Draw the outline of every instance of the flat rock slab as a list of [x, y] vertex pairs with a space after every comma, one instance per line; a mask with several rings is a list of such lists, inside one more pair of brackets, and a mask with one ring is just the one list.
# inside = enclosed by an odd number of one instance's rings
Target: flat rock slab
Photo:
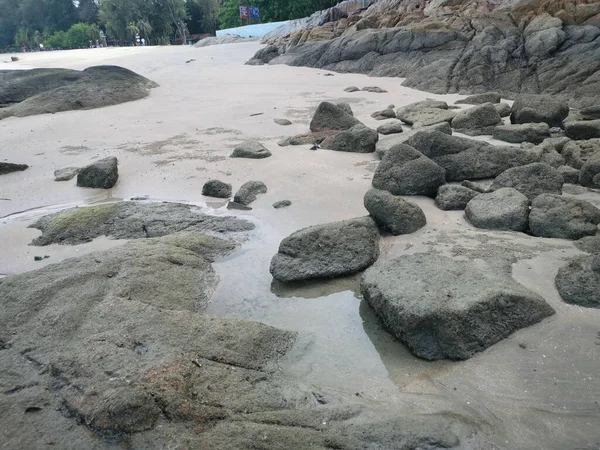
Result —
[[232, 158], [240, 158], [261, 159], [269, 157], [273, 154], [263, 145], [259, 141], [255, 140], [247, 140], [237, 145], [230, 156]]
[[492, 134], [493, 138], [507, 142], [514, 143], [530, 142], [536, 144], [542, 143], [545, 139], [550, 137], [550, 127], [545, 123], [534, 123], [530, 124], [500, 125], [495, 127]]
[[26, 170], [29, 166], [25, 164], [19, 164], [4, 162], [0, 162], [0, 175], [4, 175], [9, 173]]
[[501, 188], [493, 192], [481, 194], [476, 196], [466, 204], [465, 214], [470, 223], [479, 228], [497, 230], [526, 231], [528, 226], [529, 206], [529, 201], [526, 196], [515, 189], [511, 188]]
[[584, 200], [549, 194], [543, 194], [534, 199], [529, 217], [531, 233], [536, 236], [552, 238], [577, 239], [587, 236], [594, 236], [598, 231], [598, 224], [600, 224], [600, 210], [590, 203]]
[[555, 282], [560, 295], [565, 302], [576, 305], [593, 308], [600, 308], [600, 253], [595, 255], [578, 257], [559, 269]]
[[287, 282], [319, 278], [330, 278], [353, 274], [365, 269], [374, 263], [379, 255], [379, 232], [374, 220], [369, 217], [364, 217], [309, 227], [298, 231], [285, 238], [281, 243], [278, 252], [271, 261], [270, 272], [276, 280]]
[[82, 187], [91, 188], [110, 189], [117, 183], [119, 175], [118, 170], [118, 161], [116, 157], [108, 157], [95, 162], [85, 167], [81, 168], [77, 174], [77, 186]]
[[595, 120], [591, 120], [570, 122], [565, 123], [565, 131], [567, 136], [572, 139], [579, 140], [585, 140], [595, 138], [600, 138], [600, 118]]
[[401, 121], [391, 121], [393, 122], [386, 123], [382, 125], [377, 128], [377, 132], [380, 134], [386, 135], [402, 133], [403, 129]]
[[397, 110], [397, 118], [410, 125], [415, 128], [419, 128], [433, 125], [444, 122], [450, 123], [456, 115], [455, 112], [444, 109], [424, 107], [419, 109], [400, 114]]
[[66, 168], [58, 169], [54, 171], [55, 182], [56, 181], [68, 181], [75, 177], [79, 172], [81, 168], [75, 167], [68, 167]]
[[522, 328], [530, 326], [553, 314], [554, 310], [541, 297], [514, 281], [511, 277], [500, 275], [496, 270], [484, 269], [472, 262], [457, 261], [436, 254], [417, 254], [404, 256], [377, 264], [366, 271], [361, 280], [361, 291], [365, 299], [375, 311], [392, 334], [405, 344], [414, 355], [427, 360], [437, 360], [441, 359], [466, 360]]
[[457, 104], [462, 104], [477, 105], [487, 103], [491, 103], [496, 104], [500, 103], [501, 99], [501, 95], [496, 92], [489, 92], [487, 93], [475, 94], [467, 97], [464, 99], [454, 102]]
[[162, 236], [181, 231], [216, 232], [220, 233], [249, 231], [255, 228], [253, 223], [233, 217], [220, 217], [201, 214], [194, 206], [177, 203], [125, 202], [119, 202], [90, 207], [74, 208], [41, 217], [30, 227], [42, 230], [42, 235], [33, 240], [31, 244], [43, 246], [56, 243], [73, 245], [89, 242], [95, 238], [104, 235], [119, 239], [133, 239]]

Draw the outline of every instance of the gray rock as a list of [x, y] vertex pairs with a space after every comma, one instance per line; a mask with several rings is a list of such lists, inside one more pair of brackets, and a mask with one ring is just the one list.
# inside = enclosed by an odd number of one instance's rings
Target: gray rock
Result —
[[596, 120], [600, 119], [600, 105], [594, 105], [587, 107], [583, 108], [579, 111], [580, 117], [581, 115], [582, 120]]
[[530, 150], [540, 155], [540, 162], [546, 164], [555, 168], [565, 165], [566, 161], [565, 157], [560, 154], [552, 143], [545, 140], [540, 144], [536, 146], [532, 144], [528, 143], [521, 143], [522, 148], [532, 146]]
[[279, 209], [291, 206], [292, 204], [293, 203], [289, 200], [282, 200], [274, 203], [273, 206], [275, 209]]
[[109, 157], [100, 160], [80, 169], [77, 175], [77, 187], [110, 189], [117, 183], [119, 175], [118, 172], [118, 162], [116, 157]]
[[3, 162], [0, 162], [0, 175], [4, 175], [10, 173], [18, 171], [22, 171], [26, 170], [29, 166], [25, 164], [19, 164]]
[[347, 130], [360, 123], [358, 120], [339, 107], [329, 102], [322, 102], [317, 109], [310, 123], [310, 130], [313, 132], [328, 130]]
[[394, 235], [409, 234], [414, 232], [426, 225], [426, 216], [419, 206], [400, 197], [392, 195], [390, 192], [375, 189], [371, 189], [365, 194], [364, 201], [364, 205], [376, 222], [389, 231]]
[[425, 99], [427, 100], [412, 103], [398, 108], [396, 114], [398, 119], [404, 120], [403, 117], [410, 113], [418, 111], [422, 109], [438, 109], [447, 110], [449, 105], [445, 102], [432, 99]]
[[592, 254], [600, 254], [600, 234], [596, 234], [598, 235], [588, 236], [581, 238], [575, 242], [575, 246], [580, 250]]
[[577, 121], [565, 123], [565, 131], [567, 136], [572, 139], [579, 140], [584, 140], [596, 138], [600, 138], [600, 118], [595, 120]]
[[574, 168], [569, 166], [564, 165], [557, 168], [559, 172], [563, 177], [565, 183], [575, 184], [579, 184], [580, 171]]
[[279, 125], [284, 126], [288, 126], [292, 124], [292, 122], [287, 119], [281, 118], [274, 118], [274, 122]]
[[504, 147], [494, 146], [482, 141], [454, 136], [436, 131], [420, 131], [407, 140], [406, 142], [445, 169], [447, 181], [461, 181], [495, 177], [506, 170], [510, 168], [540, 161], [541, 156], [534, 152], [514, 147]]
[[423, 107], [421, 108], [403, 113], [400, 113], [401, 108], [396, 111], [397, 118], [408, 124], [416, 128], [426, 127], [429, 126], [444, 122], [450, 123], [456, 115], [455, 112], [444, 109]]
[[388, 91], [376, 86], [367, 86], [360, 89], [363, 91], [374, 93], [387, 93]]
[[543, 194], [533, 199], [530, 217], [530, 230], [533, 235], [542, 237], [570, 239], [574, 240], [593, 235], [597, 233], [600, 220], [600, 211], [588, 201], [551, 194]]
[[491, 191], [480, 184], [473, 182], [469, 180], [465, 180], [461, 182], [461, 186], [466, 187], [476, 192], [481, 193], [487, 193]]
[[435, 198], [435, 202], [438, 207], [443, 210], [464, 210], [469, 201], [481, 193], [467, 187], [455, 185], [446, 185], [442, 185], [438, 190], [437, 196]]
[[499, 104], [494, 104], [494, 108], [495, 106], [497, 112], [502, 118], [510, 116], [511, 112], [511, 106], [505, 103], [497, 103]]
[[213, 179], [206, 182], [203, 186], [202, 191], [202, 195], [211, 197], [220, 198], [230, 198], [232, 194], [232, 185], [216, 179]]
[[75, 167], [68, 167], [66, 168], [58, 169], [54, 171], [55, 182], [56, 181], [66, 181], [70, 180], [76, 176], [79, 172], [81, 168]]
[[234, 202], [242, 205], [246, 206], [256, 200], [257, 195], [266, 193], [267, 189], [266, 185], [260, 181], [249, 181], [244, 183], [237, 192], [234, 197]]
[[566, 164], [577, 169], [581, 169], [587, 160], [591, 158], [595, 154], [600, 151], [600, 139], [590, 139], [592, 140], [578, 141], [570, 141], [565, 144], [562, 150], [562, 154], [566, 161]]
[[354, 86], [350, 86], [344, 89], [345, 92], [356, 92], [361, 90], [358, 87]]
[[[386, 152], [392, 147], [396, 145], [401, 143], [405, 143], [408, 139], [410, 135], [406, 136], [401, 136], [397, 133], [394, 135], [384, 135], [384, 137], [380, 138], [376, 146], [376, 152], [378, 157], [382, 159]], [[428, 130], [436, 130], [449, 135], [452, 135], [452, 128], [448, 122], [443, 122], [419, 129], [424, 131]]]
[[229, 201], [227, 204], [227, 209], [230, 210], [234, 210], [249, 211], [253, 209], [253, 208], [233, 201]]
[[347, 130], [343, 131], [333, 136], [327, 137], [321, 144], [321, 148], [338, 151], [362, 153], [371, 153], [375, 151], [376, 145], [379, 138], [378, 132], [362, 124], [358, 124]]
[[366, 217], [314, 226], [297, 231], [286, 238], [281, 242], [278, 252], [271, 261], [270, 272], [276, 280], [286, 282], [304, 280], [314, 278], [329, 278], [353, 274], [365, 269], [374, 263], [379, 255], [379, 232], [373, 219]]
[[384, 120], [393, 118], [395, 119], [396, 118], [396, 114], [394, 110], [390, 108], [383, 110], [374, 112], [371, 116], [377, 120]]
[[578, 257], [565, 266], [560, 268], [555, 280], [558, 291], [564, 301], [570, 304], [592, 308], [600, 308], [600, 254], [595, 255]]
[[493, 104], [489, 103], [484, 104], [472, 107], [457, 114], [452, 120], [451, 125], [455, 130], [465, 134], [473, 135], [490, 134], [497, 125], [502, 124], [502, 119], [496, 110]]
[[600, 151], [593, 155], [585, 162], [581, 168], [580, 173], [579, 183], [583, 186], [593, 188], [600, 189], [600, 184], [598, 181], [597, 177], [600, 172]]
[[464, 99], [454, 102], [457, 104], [461, 104], [478, 105], [486, 103], [499, 104], [501, 101], [501, 95], [496, 92], [489, 92], [487, 93], [477, 94], [469, 96]]
[[325, 130], [327, 131], [314, 132], [302, 134], [286, 138], [277, 143], [279, 146], [298, 145], [312, 145], [318, 142], [322, 142], [326, 138], [337, 134], [341, 131], [335, 130]]
[[569, 115], [569, 107], [567, 103], [549, 95], [539, 95], [523, 94], [517, 96], [512, 106], [510, 118], [512, 124], [536, 123], [545, 122], [551, 127], [558, 127], [562, 128], [564, 119]]
[[566, 144], [571, 141], [569, 138], [565, 137], [553, 137], [555, 138], [550, 137], [552, 138], [548, 138], [542, 143], [548, 143], [554, 146], [556, 151], [560, 153], [562, 153], [563, 150]]
[[496, 126], [493, 131], [493, 138], [496, 139], [512, 143], [531, 142], [535, 144], [542, 143], [545, 139], [550, 137], [550, 129], [548, 125], [544, 123], [529, 123], [531, 124], [504, 125]]
[[435, 196], [439, 187], [445, 183], [445, 171], [434, 162], [413, 148], [405, 144], [398, 144], [388, 150], [376, 170], [372, 183], [375, 188], [388, 191], [395, 195], [423, 195], [431, 197]]
[[345, 102], [341, 102], [336, 104], [336, 106], [337, 106], [348, 114], [352, 116], [354, 116], [354, 113], [349, 103]]
[[377, 132], [380, 134], [386, 135], [402, 133], [403, 131], [402, 123], [399, 121], [394, 121], [392, 122], [386, 123], [382, 125], [377, 128]]
[[530, 326], [553, 314], [554, 310], [538, 295], [528, 290], [508, 276], [488, 267], [483, 268], [474, 262], [456, 261], [443, 256], [429, 253], [402, 256], [376, 265], [366, 271], [361, 280], [361, 291], [365, 299], [383, 321], [384, 325], [418, 357], [429, 360], [449, 359], [454, 360], [464, 360], [500, 341], [519, 329]]
[[493, 192], [478, 195], [468, 202], [465, 209], [465, 214], [470, 223], [476, 227], [485, 229], [519, 231], [527, 231], [529, 211], [529, 201], [526, 196], [515, 189], [511, 188], [501, 188]]
[[540, 163], [533, 163], [528, 165], [512, 168], [507, 170], [498, 176], [491, 185], [490, 190], [494, 191], [498, 189], [507, 187], [515, 189], [522, 193], [531, 201], [539, 195], [544, 193], [561, 194], [564, 181], [563, 177], [558, 170], [546, 164]]
[[260, 159], [269, 157], [273, 154], [263, 145], [259, 141], [252, 139], [243, 142], [237, 145], [230, 156], [232, 158], [241, 158]]

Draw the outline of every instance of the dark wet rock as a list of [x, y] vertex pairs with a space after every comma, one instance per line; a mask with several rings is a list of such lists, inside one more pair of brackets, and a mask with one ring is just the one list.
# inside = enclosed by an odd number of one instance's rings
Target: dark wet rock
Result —
[[346, 102], [340, 102], [335, 105], [344, 111], [348, 114], [352, 116], [354, 116], [354, 113], [352, 109], [350, 104]]
[[437, 196], [435, 198], [435, 202], [438, 207], [443, 210], [464, 210], [469, 201], [481, 193], [467, 187], [455, 185], [446, 185], [442, 185], [438, 190]]
[[65, 69], [40, 69], [0, 71], [0, 84], [7, 87], [0, 92], [0, 106], [7, 106], [0, 109], [0, 119], [12, 116], [22, 117], [39, 114], [53, 113], [72, 110], [82, 110], [103, 107], [141, 99], [147, 97], [151, 89], [159, 85], [125, 68], [114, 66], [96, 66], [80, 71]]
[[394, 121], [382, 125], [377, 128], [377, 132], [380, 134], [387, 135], [393, 134], [402, 133], [403, 131], [402, 123], [399, 121]]
[[227, 205], [227, 209], [230, 210], [235, 210], [248, 211], [252, 210], [252, 207], [247, 206], [233, 201], [229, 201]]
[[[514, 147], [504, 147], [494, 146], [482, 141], [454, 136], [432, 130], [433, 131], [420, 131], [410, 138], [406, 142], [445, 169], [447, 181], [455, 181], [470, 180], [495, 177], [510, 168], [540, 161], [540, 155], [530, 151]], [[472, 163], [477, 160], [477, 164]]]
[[273, 154], [263, 145], [259, 141], [251, 139], [238, 144], [235, 148], [230, 156], [232, 158], [241, 158], [260, 159], [269, 157]]
[[509, 117], [511, 113], [511, 106], [506, 103], [497, 103], [499, 104], [494, 104], [494, 108], [495, 107], [498, 114], [503, 118], [505, 117]]
[[544, 193], [561, 194], [564, 181], [563, 177], [558, 170], [546, 164], [540, 163], [534, 163], [523, 166], [508, 169], [497, 177], [492, 184], [490, 190], [494, 191], [498, 189], [507, 187], [515, 189], [522, 193], [531, 201], [539, 195]]
[[461, 182], [461, 186], [466, 187], [479, 193], [486, 193], [490, 190], [481, 185], [477, 183], [473, 182], [469, 180], [465, 180]]
[[583, 186], [593, 188], [600, 189], [600, 180], [597, 178], [600, 173], [600, 151], [597, 152], [585, 162], [581, 168], [580, 172], [580, 176], [579, 183]]
[[30, 227], [42, 230], [42, 235], [33, 240], [33, 245], [47, 245], [55, 243], [70, 244], [81, 244], [103, 235], [119, 239], [133, 239], [162, 236], [181, 231], [214, 232], [240, 232], [255, 229], [252, 223], [233, 217], [221, 217], [202, 214], [190, 205], [175, 203], [119, 202], [83, 208], [74, 208], [41, 217]]
[[267, 189], [266, 185], [260, 181], [249, 181], [244, 183], [237, 192], [234, 197], [234, 202], [245, 206], [251, 203], [257, 199], [257, 195], [266, 193]]
[[551, 127], [558, 127], [562, 128], [564, 119], [569, 115], [569, 107], [567, 102], [559, 100], [552, 96], [548, 95], [538, 95], [524, 94], [516, 97], [511, 109], [510, 119], [512, 124], [536, 123], [545, 122]]
[[322, 102], [317, 109], [310, 123], [310, 130], [313, 132], [328, 130], [347, 130], [360, 123], [358, 120], [338, 106], [328, 102]]
[[213, 179], [206, 182], [203, 186], [202, 191], [202, 195], [211, 197], [220, 198], [230, 198], [232, 194], [232, 185], [216, 179]]
[[563, 300], [567, 303], [585, 307], [596, 308], [600, 308], [600, 254], [578, 257], [566, 265], [560, 268], [555, 280], [557, 288]]
[[563, 178], [565, 183], [575, 184], [579, 184], [580, 171], [574, 168], [569, 166], [564, 165], [557, 168]]
[[371, 153], [375, 151], [376, 145], [379, 138], [378, 132], [362, 124], [358, 124], [347, 130], [342, 131], [335, 135], [326, 138], [320, 145], [324, 149], [347, 152], [366, 153]]
[[67, 168], [58, 169], [54, 171], [55, 182], [56, 181], [68, 181], [75, 177], [79, 172], [81, 168], [75, 167], [65, 167]]
[[341, 131], [337, 130], [325, 130], [327, 131], [314, 132], [302, 134], [291, 137], [285, 138], [278, 143], [279, 146], [298, 145], [312, 145], [318, 142], [322, 142], [325, 138], [336, 135]]
[[481, 104], [488, 103], [499, 104], [501, 101], [501, 95], [496, 92], [489, 92], [487, 93], [477, 94], [469, 96], [464, 99], [454, 102], [457, 104], [480, 105]]
[[287, 119], [281, 118], [275, 118], [274, 121], [277, 124], [283, 126], [287, 126], [292, 124], [292, 122]]
[[[392, 147], [398, 144], [407, 142], [408, 136], [401, 136], [397, 133], [394, 135], [387, 135], [387, 137], [380, 138], [376, 146], [376, 152], [378, 157], [382, 159], [386, 152]], [[420, 130], [436, 130], [446, 134], [452, 135], [452, 128], [448, 122], [443, 122], [429, 126], [421, 128]]]
[[582, 120], [596, 120], [600, 119], [600, 105], [595, 105], [583, 108], [579, 111]]
[[577, 121], [565, 123], [565, 131], [567, 136], [572, 139], [577, 140], [584, 140], [596, 138], [600, 138], [600, 118], [595, 120]]
[[517, 231], [526, 231], [528, 226], [529, 206], [529, 201], [526, 196], [515, 189], [511, 188], [501, 188], [493, 192], [480, 194], [468, 202], [465, 209], [465, 214], [470, 223], [476, 227], [485, 229]]
[[381, 120], [392, 119], [396, 118], [396, 114], [394, 110], [390, 108], [387, 109], [383, 110], [374, 112], [374, 113], [370, 115], [377, 120]]
[[279, 209], [291, 206], [292, 204], [293, 203], [289, 200], [282, 200], [274, 203], [273, 206], [275, 209]]
[[600, 220], [600, 210], [589, 202], [579, 199], [550, 194], [542, 194], [533, 200], [529, 219], [531, 233], [536, 236], [552, 238], [579, 239], [585, 236], [591, 236], [597, 233]]
[[577, 169], [581, 169], [587, 160], [589, 159], [597, 153], [600, 153], [600, 139], [590, 139], [592, 140], [576, 141], [570, 141], [565, 144], [562, 150], [562, 154], [566, 160], [566, 164]]
[[403, 256], [377, 264], [366, 271], [361, 280], [361, 291], [365, 299], [383, 321], [384, 325], [418, 357], [429, 360], [449, 359], [454, 360], [464, 360], [500, 341], [520, 329], [532, 325], [553, 314], [554, 310], [538, 295], [525, 288], [510, 277], [490, 267], [483, 268], [474, 262], [456, 261], [446, 257], [430, 253]]
[[271, 261], [270, 272], [276, 280], [287, 282], [303, 280], [314, 278], [330, 278], [357, 273], [373, 264], [379, 256], [379, 232], [375, 223], [369, 216], [309, 227], [293, 233], [282, 241], [278, 252]]
[[117, 183], [119, 175], [118, 172], [118, 161], [116, 157], [109, 157], [97, 161], [87, 166], [80, 169], [77, 175], [77, 186], [81, 187], [92, 188], [110, 189]]
[[493, 131], [493, 138], [496, 139], [512, 143], [531, 142], [535, 144], [542, 143], [545, 139], [550, 137], [550, 129], [548, 125], [544, 123], [529, 123], [531, 124], [501, 125], [495, 127]]
[[445, 183], [445, 171], [433, 161], [408, 145], [404, 144], [398, 144], [388, 150], [376, 170], [372, 183], [375, 188], [388, 191], [395, 195], [423, 195], [431, 197], [435, 196], [439, 187]]
[[344, 89], [345, 92], [349, 92], [350, 93], [360, 91], [360, 89], [358, 87], [354, 86], [349, 86]]
[[[251, 60], [245, 64], [252, 65], [258, 65], [267, 64], [274, 59], [279, 56], [279, 48], [275, 45], [268, 45], [257, 52]], [[234, 38], [231, 36], [226, 36], [225, 39], [229, 39]], [[201, 42], [206, 41], [203, 39]], [[209, 45], [208, 43], [203, 45]], [[216, 38], [219, 39], [220, 37]]]
[[379, 87], [375, 86], [366, 86], [361, 89], [361, 91], [364, 91], [374, 93], [387, 93], [388, 91]]
[[457, 114], [452, 120], [451, 125], [456, 131], [470, 135], [474, 135], [491, 134], [493, 130], [497, 125], [502, 124], [502, 119], [496, 110], [493, 104], [489, 103], [484, 104], [472, 107]]
[[398, 196], [395, 196], [386, 191], [375, 189], [371, 189], [365, 194], [364, 201], [364, 205], [376, 222], [389, 231], [394, 235], [409, 234], [414, 232], [426, 225], [426, 216], [419, 206]]
[[580, 250], [588, 253], [595, 254], [600, 254], [600, 234], [592, 236], [587, 236], [580, 239], [575, 242], [575, 246]]
[[3, 162], [0, 162], [0, 175], [4, 175], [9, 173], [26, 170], [29, 166], [25, 164], [19, 164]]

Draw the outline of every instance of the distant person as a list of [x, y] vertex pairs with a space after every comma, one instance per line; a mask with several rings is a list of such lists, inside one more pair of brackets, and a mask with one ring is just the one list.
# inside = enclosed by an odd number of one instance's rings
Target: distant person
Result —
[[44, 46], [41, 42], [39, 45], [40, 49], [40, 51], [44, 51]]
[[100, 48], [99, 40], [97, 38], [96, 41], [96, 48]]
[[141, 40], [141, 44], [142, 46], [146, 46], [146, 42], [145, 38], [142, 38]]

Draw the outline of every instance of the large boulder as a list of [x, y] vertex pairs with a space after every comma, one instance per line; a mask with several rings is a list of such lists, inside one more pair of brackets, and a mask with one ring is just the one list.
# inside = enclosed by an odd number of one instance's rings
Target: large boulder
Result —
[[313, 132], [328, 130], [347, 130], [360, 123], [359, 121], [347, 112], [335, 104], [328, 102], [322, 102], [318, 107], [310, 123], [310, 130]]
[[379, 138], [378, 132], [362, 124], [358, 124], [349, 129], [332, 136], [328, 137], [320, 144], [322, 148], [337, 151], [361, 153], [370, 153], [375, 152], [377, 142]]
[[458, 104], [478, 105], [486, 103], [499, 104], [501, 100], [501, 95], [496, 92], [486, 92], [488, 93], [475, 94], [467, 97], [454, 103]]
[[435, 198], [435, 202], [438, 207], [443, 210], [464, 210], [469, 201], [481, 193], [464, 186], [445, 184], [447, 185], [441, 185]]
[[435, 130], [419, 131], [419, 132], [409, 138], [405, 143], [413, 147], [445, 169], [447, 181], [460, 181], [495, 177], [510, 168], [540, 161], [541, 156], [535, 152], [515, 147], [502, 147], [494, 146], [482, 141], [449, 135]]
[[238, 204], [246, 206], [256, 200], [257, 195], [267, 193], [267, 186], [263, 182], [259, 181], [249, 181], [244, 183], [236, 193], [234, 197], [234, 202]]
[[564, 166], [559, 166], [557, 170], [559, 171], [563, 178], [565, 183], [574, 184], [578, 184], [580, 176], [580, 171], [570, 166], [562, 165]]
[[564, 181], [563, 177], [558, 170], [546, 164], [540, 163], [534, 163], [526, 165], [512, 168], [507, 170], [501, 174], [495, 179], [490, 188], [492, 191], [502, 188], [508, 187], [513, 188], [522, 193], [531, 201], [539, 195], [544, 193], [561, 194]]
[[426, 216], [419, 206], [400, 197], [392, 194], [386, 191], [375, 189], [371, 189], [365, 194], [364, 201], [364, 205], [376, 222], [389, 231], [394, 235], [409, 234], [414, 232], [426, 225]]
[[0, 175], [4, 175], [9, 173], [26, 170], [29, 166], [25, 164], [19, 164], [4, 162], [0, 162]]
[[565, 131], [567, 136], [572, 139], [579, 140], [585, 140], [595, 138], [600, 138], [600, 118], [595, 120], [566, 122], [565, 127]]
[[500, 125], [495, 127], [492, 134], [494, 139], [496, 139], [512, 143], [532, 142], [532, 143], [537, 144], [542, 143], [545, 139], [550, 137], [550, 127], [545, 123], [530, 123], [528, 124]]
[[206, 182], [203, 186], [202, 191], [202, 195], [211, 197], [220, 198], [227, 198], [231, 197], [232, 193], [232, 185], [219, 180], [213, 179]]
[[[386, 152], [392, 147], [396, 145], [401, 143], [405, 143], [410, 135], [406, 136], [402, 135], [394, 135], [381, 137], [376, 145], [376, 153], [379, 158], [382, 159]], [[419, 131], [434, 130], [450, 135], [452, 135], [452, 128], [448, 122], [442, 122], [437, 124], [436, 124], [419, 129]]]
[[522, 94], [517, 96], [512, 106], [510, 118], [512, 124], [536, 123], [545, 122], [551, 127], [563, 127], [563, 120], [569, 115], [569, 107], [567, 102], [559, 100], [552, 96], [548, 95], [542, 95]]
[[491, 268], [483, 268], [475, 262], [456, 261], [436, 254], [429, 253], [402, 256], [395, 259], [377, 264], [366, 271], [361, 280], [361, 291], [365, 299], [380, 317], [387, 328], [417, 356], [429, 360], [449, 359], [454, 360], [464, 360], [500, 341], [519, 329], [530, 326], [553, 314], [554, 310], [538, 295], [523, 287], [511, 278]]
[[533, 200], [529, 220], [531, 233], [536, 236], [552, 238], [579, 239], [585, 236], [591, 236], [597, 233], [600, 220], [600, 210], [587, 201], [558, 195], [542, 194]]
[[439, 187], [445, 183], [445, 171], [434, 162], [413, 148], [405, 144], [398, 144], [387, 151], [377, 168], [372, 181], [373, 187], [388, 191], [395, 195], [422, 195], [434, 197]]
[[259, 141], [252, 139], [243, 142], [237, 145], [230, 156], [232, 158], [241, 158], [260, 159], [269, 157], [273, 154], [263, 145]]
[[379, 232], [373, 219], [369, 217], [359, 218], [309, 227], [293, 233], [281, 242], [278, 253], [273, 257], [270, 267], [270, 272], [276, 280], [287, 282], [318, 278], [330, 278], [353, 274], [365, 269], [374, 263], [379, 255]]
[[498, 125], [502, 123], [502, 119], [493, 104], [489, 103], [484, 104], [472, 107], [457, 114], [452, 120], [451, 125], [457, 131], [465, 134], [472, 135], [492, 134], [493, 129]]
[[109, 157], [100, 160], [80, 169], [77, 175], [77, 186], [81, 187], [92, 188], [110, 189], [117, 183], [119, 175], [118, 172], [118, 162], [116, 157]]
[[600, 254], [600, 234], [595, 235], [583, 237], [575, 242], [575, 246], [580, 250], [587, 253], [596, 254]]
[[585, 162], [597, 153], [600, 153], [600, 139], [590, 139], [592, 140], [578, 141], [568, 141], [563, 147], [561, 153], [565, 159], [566, 164], [577, 169], [581, 169]]
[[593, 188], [600, 189], [600, 151], [598, 151], [583, 164], [580, 171], [579, 183], [583, 186]]
[[555, 280], [558, 291], [563, 300], [568, 303], [580, 306], [594, 308], [600, 308], [600, 254], [596, 254], [589, 256], [583, 256], [576, 258], [565, 266], [560, 268]]
[[511, 188], [501, 188], [493, 192], [481, 194], [469, 201], [465, 209], [465, 214], [470, 223], [479, 228], [497, 230], [526, 231], [528, 226], [529, 206], [529, 201], [527, 197], [515, 189]]
[[496, 103], [498, 104], [494, 104], [494, 106], [499, 115], [503, 118], [505, 117], [509, 117], [511, 113], [511, 106], [506, 103]]

